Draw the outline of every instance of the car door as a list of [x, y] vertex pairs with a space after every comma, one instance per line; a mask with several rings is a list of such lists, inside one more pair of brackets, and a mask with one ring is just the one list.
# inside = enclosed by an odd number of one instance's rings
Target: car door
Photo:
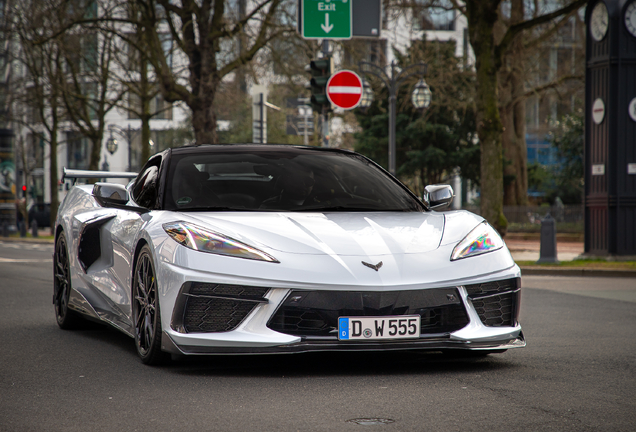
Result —
[[158, 196], [162, 155], [157, 155], [149, 160], [129, 189], [130, 197], [129, 205], [124, 209], [117, 209], [116, 217], [105, 226], [110, 237], [110, 242], [112, 246], [113, 262], [111, 278], [114, 282], [112, 291], [109, 295], [113, 302], [117, 304], [122, 320], [132, 325], [131, 288], [133, 273], [134, 255], [140, 231], [146, 222], [151, 216], [150, 210], [158, 208]]

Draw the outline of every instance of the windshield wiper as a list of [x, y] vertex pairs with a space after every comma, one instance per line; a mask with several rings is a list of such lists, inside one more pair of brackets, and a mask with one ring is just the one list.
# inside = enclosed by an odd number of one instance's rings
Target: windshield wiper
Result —
[[186, 212], [187, 211], [199, 212], [210, 211], [255, 211], [254, 209], [246, 208], [238, 208], [223, 206], [207, 206], [203, 207], [191, 207], [176, 209], [172, 211]]
[[318, 212], [341, 211], [364, 212], [375, 212], [379, 211], [383, 212], [388, 211], [405, 211], [402, 209], [397, 210], [395, 209], [384, 209], [364, 207], [337, 206], [336, 206], [332, 206], [328, 207], [307, 207], [290, 210], [296, 212]]

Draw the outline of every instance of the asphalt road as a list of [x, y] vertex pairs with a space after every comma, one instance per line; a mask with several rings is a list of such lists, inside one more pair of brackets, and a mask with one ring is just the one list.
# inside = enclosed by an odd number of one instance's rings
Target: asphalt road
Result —
[[[366, 431], [634, 431], [636, 427], [636, 295], [636, 279], [523, 277], [521, 320], [529, 346], [478, 360], [423, 353], [346, 354], [315, 353], [306, 355], [217, 357], [195, 358], [158, 368], [145, 367], [136, 357], [132, 340], [117, 331], [94, 324], [81, 331], [62, 331], [56, 326], [52, 304], [52, 245], [0, 244], [0, 431]], [[353, 419], [376, 419], [375, 424], [355, 423]]]

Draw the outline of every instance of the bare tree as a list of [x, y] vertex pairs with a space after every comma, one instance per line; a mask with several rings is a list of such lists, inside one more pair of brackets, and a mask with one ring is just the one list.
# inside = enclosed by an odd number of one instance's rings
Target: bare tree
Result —
[[86, 30], [81, 29], [77, 32], [69, 32], [60, 37], [59, 45], [62, 49], [65, 73], [59, 82], [62, 97], [68, 118], [91, 143], [88, 168], [92, 170], [98, 170], [105, 126], [106, 114], [118, 105], [124, 94], [123, 88], [113, 76], [111, 72], [115, 50], [114, 34], [106, 32], [98, 32], [92, 29]]
[[106, 114], [118, 104], [124, 93], [111, 74], [111, 66], [115, 55], [114, 32], [107, 27], [113, 23], [106, 23], [101, 27], [97, 26], [99, 12], [108, 11], [109, 0], [31, 0], [33, 15], [33, 30], [28, 41], [35, 46], [54, 43], [60, 53], [58, 66], [63, 71], [57, 83], [65, 112], [65, 119], [71, 122], [91, 143], [88, 168], [92, 170], [98, 169], [101, 151]]
[[[115, 28], [118, 38], [117, 43], [122, 48], [118, 51], [126, 53], [115, 57], [115, 61], [119, 68], [118, 78], [125, 93], [121, 106], [128, 114], [129, 118], [135, 118], [140, 120], [141, 124], [140, 134], [141, 138], [141, 150], [140, 159], [143, 164], [150, 157], [150, 141], [151, 137], [150, 120], [156, 118], [172, 109], [172, 104], [166, 103], [163, 99], [160, 86], [153, 71], [149, 55], [149, 51], [144, 32], [141, 27], [137, 26], [132, 27], [120, 24]], [[139, 5], [131, 1], [127, 6], [128, 17], [139, 17]], [[170, 39], [163, 37], [164, 55], [172, 56], [172, 45]]]
[[[577, 11], [573, 10], [557, 23], [537, 26], [524, 32], [529, 37], [515, 37], [503, 57], [503, 64], [499, 74], [499, 99], [500, 113], [504, 130], [502, 137], [502, 144], [504, 159], [504, 205], [527, 205], [528, 197], [526, 126], [526, 102], [528, 97], [535, 96], [541, 97], [546, 91], [558, 91], [570, 93], [574, 83], [578, 83], [578, 90], [583, 86], [583, 74], [578, 74], [574, 67], [567, 67], [563, 72], [549, 67], [548, 62], [542, 60], [543, 53], [547, 51], [549, 56], [555, 39], [561, 36], [562, 30], [569, 30], [573, 25], [576, 30]], [[500, 17], [499, 32], [503, 34], [508, 28], [521, 22], [528, 16], [536, 17], [540, 15], [539, 2], [536, 2], [529, 8], [523, 0], [512, 0], [506, 4], [506, 13], [500, 8]]]
[[[265, 0], [250, 2], [242, 14], [235, 6], [237, 2], [205, 0], [183, 0], [179, 2], [168, 0], [128, 0], [136, 4], [139, 14], [124, 21], [142, 31], [148, 51], [148, 59], [152, 65], [165, 100], [169, 102], [183, 101], [191, 110], [195, 138], [198, 143], [214, 143], [218, 142], [215, 100], [222, 80], [250, 61], [273, 39], [294, 31], [295, 11], [295, 2], [288, 0]], [[174, 59], [165, 51], [163, 43], [168, 36], [175, 47]]]
[[[481, 162], [481, 214], [502, 234], [506, 233], [508, 224], [503, 212], [503, 176], [504, 170], [502, 142], [504, 129], [499, 110], [499, 73], [502, 69], [504, 57], [517, 38], [523, 35], [524, 31], [540, 25], [554, 23], [559, 26], [560, 20], [568, 19], [568, 15], [585, 4], [587, 0], [576, 0], [557, 10], [520, 21], [509, 26], [498, 39], [495, 34], [495, 29], [500, 22], [499, 9], [502, 0], [464, 0], [462, 5], [456, 0], [452, 0], [455, 7], [467, 17], [469, 38], [475, 55], [475, 65], [477, 77], [477, 95], [476, 99], [477, 115], [477, 131], [482, 151]], [[523, 43], [535, 43], [533, 40]]]
[[[58, 45], [53, 40], [43, 44], [34, 44], [43, 21], [41, 16], [40, 1], [17, 3], [14, 8], [15, 17], [13, 21], [15, 34], [20, 44], [20, 52], [16, 59], [22, 66], [24, 73], [19, 77], [20, 81], [14, 90], [15, 102], [21, 107], [16, 109], [13, 120], [29, 130], [33, 136], [37, 136], [48, 143], [50, 167], [49, 172], [51, 214], [50, 221], [53, 228], [56, 217], [59, 200], [57, 191], [58, 177], [58, 163], [57, 156], [60, 124], [63, 114], [59, 83], [63, 72], [60, 66], [61, 53]], [[24, 143], [22, 154], [29, 154]]]

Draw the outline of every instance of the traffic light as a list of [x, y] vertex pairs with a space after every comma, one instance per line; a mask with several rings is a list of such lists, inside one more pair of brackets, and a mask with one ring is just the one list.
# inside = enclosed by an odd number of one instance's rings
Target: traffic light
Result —
[[27, 187], [26, 185], [22, 185], [22, 189], [21, 187], [22, 193], [22, 198], [26, 198]]
[[311, 92], [311, 97], [310, 101], [313, 110], [319, 113], [323, 113], [325, 107], [327, 112], [331, 111], [331, 104], [327, 97], [326, 90], [327, 83], [333, 71], [333, 63], [331, 57], [326, 57], [324, 58], [312, 60], [309, 66], [309, 71], [311, 74], [310, 86]]

